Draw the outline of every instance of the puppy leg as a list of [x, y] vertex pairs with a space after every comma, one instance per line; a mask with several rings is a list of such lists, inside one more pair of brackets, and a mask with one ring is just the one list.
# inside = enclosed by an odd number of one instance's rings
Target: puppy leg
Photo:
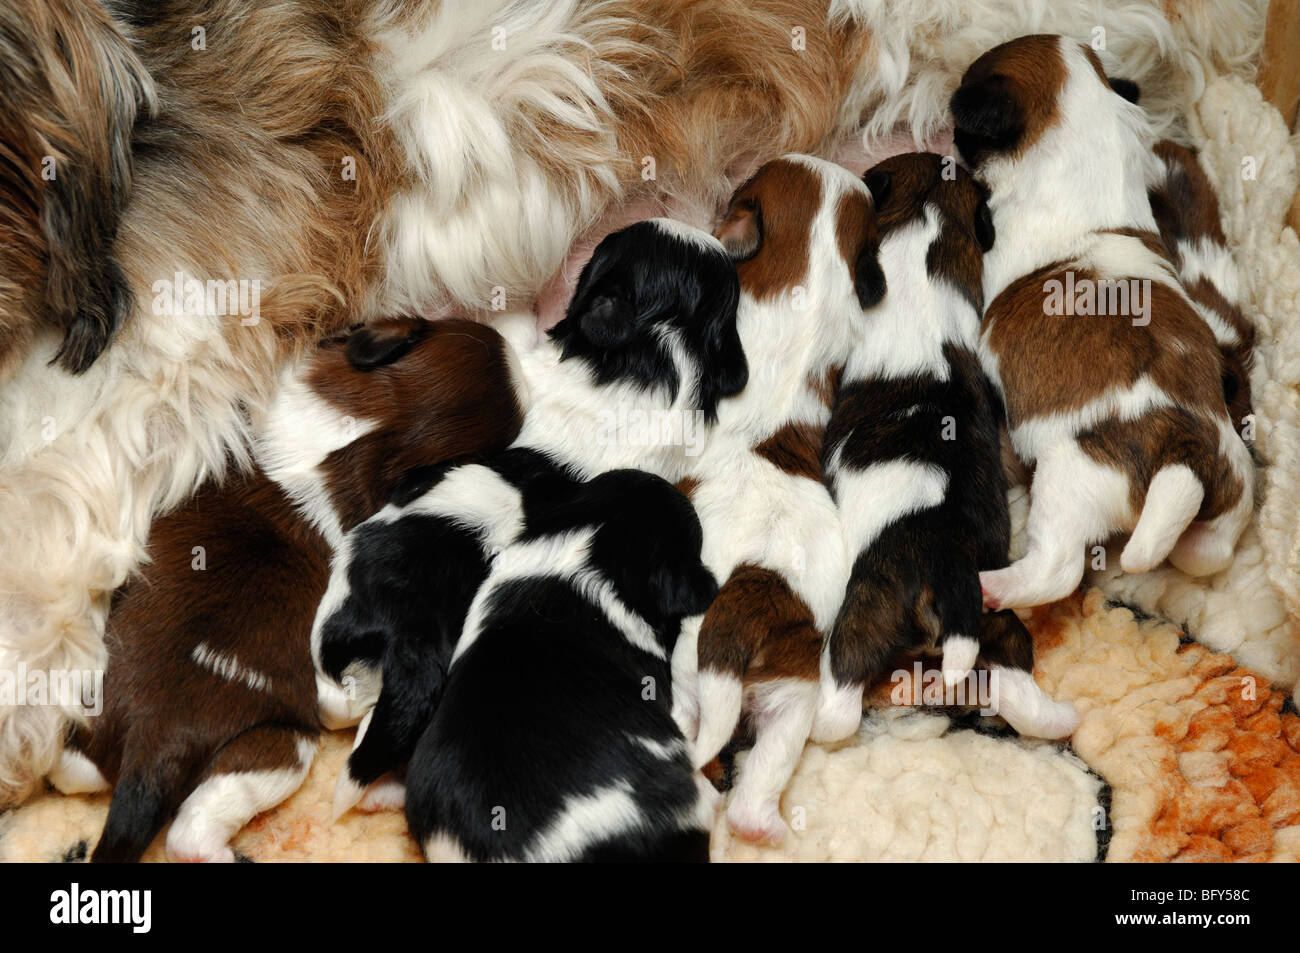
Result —
[[357, 805], [357, 809], [365, 813], [374, 813], [404, 810], [406, 795], [406, 783], [398, 772], [391, 772], [381, 777], [368, 787], [364, 795]]
[[1078, 726], [1078, 715], [1070, 703], [1053, 701], [1037, 684], [1033, 675], [1034, 661], [1032, 637], [1020, 619], [1010, 609], [985, 614], [980, 625], [980, 657], [992, 676], [993, 708], [1022, 736], [1055, 739], [1069, 737]]
[[1231, 563], [1238, 539], [1249, 523], [1254, 511], [1254, 470], [1248, 451], [1234, 431], [1223, 435], [1224, 461], [1241, 482], [1241, 493], [1230, 508], [1209, 521], [1195, 522], [1180, 537], [1169, 555], [1170, 562], [1181, 571], [1193, 576], [1204, 576], [1222, 571]]
[[700, 626], [703, 616], [696, 616], [683, 621], [681, 633], [675, 645], [671, 661], [672, 716], [689, 744], [694, 743], [698, 735], [700, 716], [698, 674], [698, 642]]
[[780, 798], [794, 771], [810, 733], [817, 706], [817, 683], [806, 679], [786, 678], [757, 684], [754, 690], [753, 714], [756, 733], [756, 742], [743, 766], [732, 794], [727, 814], [729, 826], [739, 837], [758, 842], [780, 843], [789, 831], [779, 809]]
[[820, 743], [834, 742], [852, 736], [861, 722], [864, 689], [883, 674], [897, 646], [913, 632], [914, 626], [903, 611], [902, 602], [892, 582], [864, 574], [855, 577], [849, 584], [830, 636], [820, 654], [820, 673], [817, 710], [811, 732], [812, 739]]
[[986, 606], [992, 609], [1035, 606], [1056, 601], [1072, 593], [1081, 582], [1086, 564], [1086, 547], [1125, 526], [1131, 517], [1126, 476], [1087, 457], [1073, 440], [1053, 448], [1040, 459], [1032, 484], [1028, 529], [1029, 541], [1027, 555], [1006, 568], [979, 573]]
[[314, 736], [282, 727], [260, 726], [242, 734], [226, 745], [210, 763], [200, 784], [182, 804], [167, 835], [166, 848], [168, 858], [173, 862], [233, 862], [235, 856], [229, 842], [253, 817], [281, 803], [300, 787], [315, 756], [318, 741]]
[[109, 788], [110, 784], [103, 776], [98, 767], [82, 752], [70, 747], [65, 747], [60, 754], [59, 760], [54, 769], [47, 776], [49, 781], [57, 790], [66, 795], [99, 792]]
[[1140, 573], [1149, 571], [1164, 561], [1199, 511], [1204, 497], [1204, 488], [1192, 470], [1183, 464], [1162, 467], [1151, 480], [1137, 524], [1121, 555], [1121, 567], [1127, 573]]

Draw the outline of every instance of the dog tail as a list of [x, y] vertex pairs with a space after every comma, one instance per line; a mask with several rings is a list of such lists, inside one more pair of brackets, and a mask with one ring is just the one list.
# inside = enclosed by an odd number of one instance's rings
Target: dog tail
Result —
[[131, 138], [138, 116], [156, 110], [154, 81], [118, 27], [98, 3], [81, 0], [11, 0], [0, 8], [0, 211], [0, 302], [12, 295], [28, 315], [63, 330], [63, 338], [54, 360], [73, 374], [86, 370], [109, 344], [132, 306], [131, 291], [112, 253], [120, 216], [130, 191], [133, 168]]
[[114, 790], [105, 827], [90, 859], [95, 863], [129, 863], [138, 861], [175, 810], [185, 781], [185, 773], [181, 760], [159, 756], [148, 756], [148, 763], [136, 765], [127, 761]]

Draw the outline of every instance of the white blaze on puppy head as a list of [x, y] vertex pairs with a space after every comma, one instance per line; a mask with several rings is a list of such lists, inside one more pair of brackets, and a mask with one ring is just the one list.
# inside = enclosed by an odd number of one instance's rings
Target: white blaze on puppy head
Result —
[[[988, 188], [998, 241], [984, 262], [986, 300], [980, 356], [1004, 392], [1013, 446], [1024, 463], [1034, 465], [1027, 556], [1008, 568], [981, 574], [987, 606], [1031, 606], [1067, 596], [1083, 578], [1086, 547], [1121, 531], [1132, 534], [1121, 560], [1127, 572], [1147, 571], [1166, 559], [1194, 576], [1225, 569], [1253, 508], [1253, 474], [1249, 453], [1230, 423], [1223, 393], [1223, 359], [1213, 334], [1177, 282], [1148, 201], [1147, 187], [1160, 173], [1143, 111], [1113, 89], [1093, 51], [1060, 37], [1031, 35], [997, 47], [971, 65], [953, 99], [955, 143]], [[1129, 313], [1051, 314], [1044, 304], [1050, 288], [1083, 282], [1085, 287], [1137, 279], [1151, 282], [1141, 322]]]
[[863, 312], [885, 294], [871, 196], [864, 184], [843, 168], [805, 156], [789, 156], [767, 163], [736, 192], [717, 234], [737, 263], [742, 291], [737, 323], [749, 366], [749, 384], [742, 393], [719, 403], [717, 425], [687, 484], [705, 530], [704, 561], [724, 585], [707, 614], [685, 626], [683, 649], [675, 654], [675, 713], [695, 745], [695, 764], [707, 764], [728, 743], [744, 715], [755, 728], [756, 742], [729, 800], [728, 820], [738, 835], [757, 840], [780, 840], [787, 832], [778, 803], [810, 732], [816, 707], [821, 647], [847, 583], [849, 566], [836, 509], [821, 479], [821, 444], [838, 376], [861, 329]]

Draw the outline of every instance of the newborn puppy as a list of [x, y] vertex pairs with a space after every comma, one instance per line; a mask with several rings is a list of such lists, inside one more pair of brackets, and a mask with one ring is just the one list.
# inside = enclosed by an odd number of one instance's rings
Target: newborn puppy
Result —
[[[709, 234], [663, 219], [639, 223], [605, 237], [584, 269], [565, 318], [538, 344], [532, 319], [503, 318], [497, 325], [515, 344], [514, 376], [529, 405], [516, 448], [533, 451], [496, 470], [465, 473], [418, 501], [411, 493], [340, 548], [328, 597], [322, 605], [313, 635], [313, 653], [326, 696], [339, 700], [332, 723], [356, 723], [379, 702], [336, 789], [335, 811], [345, 811], [380, 774], [404, 760], [437, 698], [437, 690], [469, 598], [482, 578], [489, 552], [509, 543], [518, 527], [523, 480], [536, 478], [549, 466], [584, 478], [619, 466], [634, 466], [676, 478], [702, 449], [721, 398], [735, 394], [745, 385], [748, 371], [736, 328], [737, 271], [721, 244]], [[443, 545], [452, 547], [460, 564], [439, 553]], [[423, 565], [428, 558], [439, 560], [439, 568]]]
[[1157, 143], [1154, 150], [1160, 162], [1160, 176], [1148, 194], [1159, 232], [1185, 290], [1194, 307], [1213, 332], [1223, 360], [1223, 391], [1232, 425], [1240, 431], [1251, 412], [1250, 373], [1252, 369], [1255, 328], [1240, 309], [1236, 266], [1226, 246], [1217, 197], [1193, 150], [1168, 140]]
[[65, 794], [115, 787], [108, 818], [92, 861], [137, 861], [173, 813], [165, 847], [171, 860], [234, 860], [229, 841], [253, 816], [279, 803], [301, 785], [316, 750], [318, 698], [307, 642], [312, 621], [329, 575], [330, 536], [373, 512], [391, 489], [400, 462], [418, 465], [500, 451], [517, 434], [522, 416], [510, 389], [501, 338], [491, 329], [465, 321], [385, 321], [324, 345], [304, 362], [283, 388], [258, 457], [297, 492], [305, 511], [260, 468], [206, 484], [188, 504], [154, 522], [145, 571], [117, 593], [108, 626], [110, 651], [103, 714], [73, 736], [49, 780]]
[[733, 830], [750, 840], [781, 840], [787, 830], [778, 805], [814, 721], [822, 639], [832, 624], [850, 573], [837, 511], [821, 478], [821, 445], [836, 379], [863, 321], [862, 309], [874, 305], [884, 293], [884, 278], [876, 259], [877, 236], [870, 194], [863, 183], [843, 168], [811, 157], [789, 156], [767, 163], [736, 192], [717, 234], [737, 262], [742, 290], [738, 324], [752, 379], [744, 393], [720, 402], [717, 425], [686, 484], [705, 529], [705, 562], [724, 585], [703, 619], [688, 621], [674, 664], [676, 715], [693, 742], [696, 766], [710, 762], [731, 739], [744, 713], [748, 713], [757, 739], [732, 793], [727, 817]]
[[874, 200], [880, 236], [880, 260], [890, 293], [867, 314], [864, 331], [844, 370], [823, 448], [825, 475], [839, 508], [849, 552], [856, 556], [847, 590], [823, 654], [819, 712], [812, 733], [816, 741], [836, 741], [852, 735], [860, 723], [864, 687], [874, 683], [904, 654], [941, 649], [945, 684], [956, 686], [979, 661], [995, 675], [993, 704], [1019, 733], [1048, 737], [1068, 736], [1078, 722], [1070, 706], [1054, 704], [1033, 682], [1033, 642], [1020, 620], [1009, 610], [984, 618], [978, 573], [1007, 566], [1010, 526], [1000, 448], [1001, 401], [976, 358], [982, 304], [982, 256], [994, 243], [993, 227], [983, 188], [948, 157], [917, 153], [890, 158], [864, 176]]
[[685, 741], [670, 713], [669, 661], [683, 616], [702, 612], [717, 591], [713, 577], [700, 561], [701, 527], [688, 501], [668, 483], [644, 472], [626, 470], [607, 473], [556, 496], [516, 542], [502, 551], [475, 599], [452, 661], [443, 698], [409, 765], [406, 810], [412, 834], [429, 860], [550, 861], [707, 860], [712, 811], [712, 789], [693, 771]]
[[379, 784], [367, 795], [366, 788], [406, 762], [440, 701], [448, 666], [472, 599], [487, 575], [492, 557], [523, 533], [532, 509], [568, 489], [572, 476], [539, 452], [517, 447], [492, 458], [491, 463], [417, 470], [397, 489], [384, 509], [348, 533], [337, 555], [329, 587], [317, 611], [312, 637], [315, 667], [333, 683], [345, 688], [349, 710], [336, 718], [341, 722], [362, 721], [352, 752], [336, 784], [333, 812], [336, 818], [364, 799], [370, 808], [399, 806], [403, 793], [398, 783]]
[[745, 387], [749, 372], [735, 322], [739, 287], [735, 267], [720, 243], [705, 232], [668, 219], [655, 219], [633, 224], [604, 238], [584, 268], [565, 316], [538, 344], [533, 315], [513, 315], [497, 324], [518, 352], [517, 377], [529, 396], [528, 414], [516, 445], [537, 448], [588, 477], [618, 467], [637, 467], [676, 481], [700, 453], [721, 399], [737, 394]]
[[1002, 385], [1013, 447], [1022, 461], [1034, 467], [1026, 555], [1009, 567], [980, 574], [986, 603], [991, 608], [1037, 605], [1073, 592], [1083, 577], [1086, 547], [1123, 531], [1131, 534], [1120, 558], [1125, 572], [1145, 572], [1166, 559], [1189, 574], [1203, 575], [1225, 569], [1253, 508], [1251, 457], [1229, 418], [1223, 395], [1223, 362], [1213, 334], [1184, 294], [1157, 234], [1146, 187], [1157, 178], [1152, 136], [1143, 111], [1112, 90], [1093, 51], [1059, 36], [1028, 36], [1006, 43], [983, 55], [969, 68], [952, 100], [956, 145], [986, 187], [999, 240], [985, 259], [982, 358], [991, 377]]

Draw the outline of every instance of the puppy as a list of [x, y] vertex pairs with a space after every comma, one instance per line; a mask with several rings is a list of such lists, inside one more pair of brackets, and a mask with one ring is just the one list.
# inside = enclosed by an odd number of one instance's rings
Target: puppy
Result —
[[1183, 292], [1158, 236], [1146, 189], [1157, 178], [1151, 133], [1142, 110], [1114, 92], [1092, 50], [1058, 36], [1030, 36], [1001, 45], [974, 61], [952, 99], [956, 145], [991, 194], [990, 205], [999, 240], [985, 260], [982, 358], [1005, 398], [1012, 445], [1022, 461], [1034, 467], [1026, 555], [1008, 568], [981, 573], [986, 605], [992, 608], [1035, 605], [1061, 598], [1078, 586], [1084, 572], [1086, 548], [1119, 532], [1131, 533], [1120, 560], [1126, 572], [1148, 571], [1166, 558], [1190, 575], [1205, 575], [1226, 568], [1253, 508], [1251, 456], [1229, 420], [1223, 392], [1223, 362], [1213, 334]]
[[1234, 429], [1246, 427], [1251, 413], [1250, 373], [1252, 368], [1255, 329], [1239, 305], [1236, 265], [1226, 246], [1218, 200], [1209, 179], [1200, 166], [1195, 151], [1165, 139], [1154, 146], [1162, 173], [1147, 195], [1163, 242], [1192, 305], [1212, 330], [1222, 356], [1224, 397]]
[[516, 344], [513, 371], [528, 408], [515, 455], [486, 467], [447, 475], [445, 482], [417, 476], [408, 491], [340, 546], [329, 593], [320, 608], [312, 645], [324, 697], [338, 701], [325, 715], [328, 724], [355, 724], [374, 707], [336, 791], [335, 811], [341, 812], [359, 800], [363, 787], [406, 759], [437, 698], [437, 690], [471, 595], [484, 576], [489, 552], [509, 543], [521, 525], [523, 483], [560, 473], [585, 477], [616, 467], [632, 465], [676, 479], [703, 448], [721, 399], [739, 392], [748, 374], [736, 327], [738, 280], [735, 267], [720, 243], [706, 233], [663, 219], [638, 223], [604, 238], [584, 269], [566, 316], [539, 344], [532, 322], [506, 318], [497, 324]]
[[713, 793], [692, 768], [685, 740], [670, 713], [670, 657], [684, 616], [703, 612], [716, 593], [716, 582], [700, 560], [701, 529], [688, 500], [662, 479], [639, 471], [612, 471], [557, 495], [517, 541], [500, 553], [474, 601], [451, 663], [443, 699], [416, 748], [409, 767], [406, 810], [411, 832], [429, 860], [553, 861], [707, 860]]
[[588, 477], [618, 467], [638, 467], [673, 481], [682, 477], [702, 451], [710, 427], [717, 420], [719, 401], [742, 392], [748, 379], [748, 364], [737, 328], [739, 283], [735, 267], [721, 243], [706, 232], [662, 217], [636, 223], [604, 237], [585, 266], [565, 316], [539, 343], [530, 317], [513, 316], [496, 325], [517, 350], [520, 385], [528, 394], [529, 408], [517, 445], [539, 449]]
[[518, 433], [522, 413], [511, 401], [502, 340], [489, 327], [450, 319], [444, 322], [388, 321], [323, 345], [286, 384], [260, 456], [286, 484], [276, 484], [260, 469], [206, 485], [192, 501], [154, 523], [146, 572], [118, 592], [108, 626], [113, 649], [106, 675], [104, 713], [73, 736], [50, 779], [65, 794], [114, 787], [108, 820], [92, 861], [136, 861], [173, 813], [166, 849], [172, 860], [233, 860], [229, 841], [250, 818], [280, 802], [300, 786], [316, 750], [318, 698], [307, 638], [329, 575], [330, 539], [376, 509], [404, 464], [419, 466], [497, 452]]
[[824, 473], [842, 517], [846, 545], [856, 557], [844, 599], [822, 656], [821, 696], [813, 739], [830, 742], [851, 736], [860, 722], [864, 687], [873, 684], [901, 654], [940, 649], [945, 683], [955, 687], [978, 662], [997, 675], [994, 684], [1000, 712], [1019, 733], [1056, 738], [1070, 733], [1078, 722], [1071, 708], [1051, 702], [1033, 682], [1033, 640], [1018, 618], [1008, 610], [983, 618], [979, 571], [1006, 566], [1011, 532], [999, 437], [1003, 414], [1000, 399], [976, 357], [982, 308], [982, 257], [995, 240], [984, 190], [950, 158], [918, 153], [891, 158], [870, 169], [864, 178], [873, 196], [880, 233], [880, 260], [890, 292], [866, 317], [866, 325], [841, 379], [823, 446]]
[[850, 572], [836, 508], [821, 478], [821, 445], [836, 379], [863, 321], [863, 310], [884, 296], [871, 197], [864, 184], [839, 166], [808, 157], [790, 156], [765, 164], [734, 196], [717, 234], [737, 263], [742, 288], [738, 324], [752, 379], [743, 394], [720, 402], [717, 425], [686, 484], [705, 528], [704, 561], [724, 584], [705, 616], [688, 622], [674, 664], [676, 714], [693, 743], [696, 766], [710, 762], [730, 740], [745, 712], [756, 731], [756, 742], [732, 794], [727, 816], [732, 829], [746, 838], [780, 840], [787, 831], [778, 803], [813, 724], [823, 635], [830, 630]]
[[383, 510], [348, 533], [337, 555], [329, 587], [319, 605], [311, 637], [314, 664], [323, 681], [334, 689], [321, 698], [343, 700], [343, 708], [322, 706], [322, 722], [331, 727], [361, 722], [352, 752], [335, 788], [334, 814], [336, 818], [366, 797], [366, 807], [393, 806], [403, 797], [400, 784], [386, 783], [365, 791], [387, 773], [405, 764], [440, 700], [452, 654], [473, 598], [486, 577], [493, 557], [523, 533], [532, 509], [568, 489], [573, 476], [540, 452], [519, 447], [495, 456], [489, 463], [417, 470], [396, 490]]

